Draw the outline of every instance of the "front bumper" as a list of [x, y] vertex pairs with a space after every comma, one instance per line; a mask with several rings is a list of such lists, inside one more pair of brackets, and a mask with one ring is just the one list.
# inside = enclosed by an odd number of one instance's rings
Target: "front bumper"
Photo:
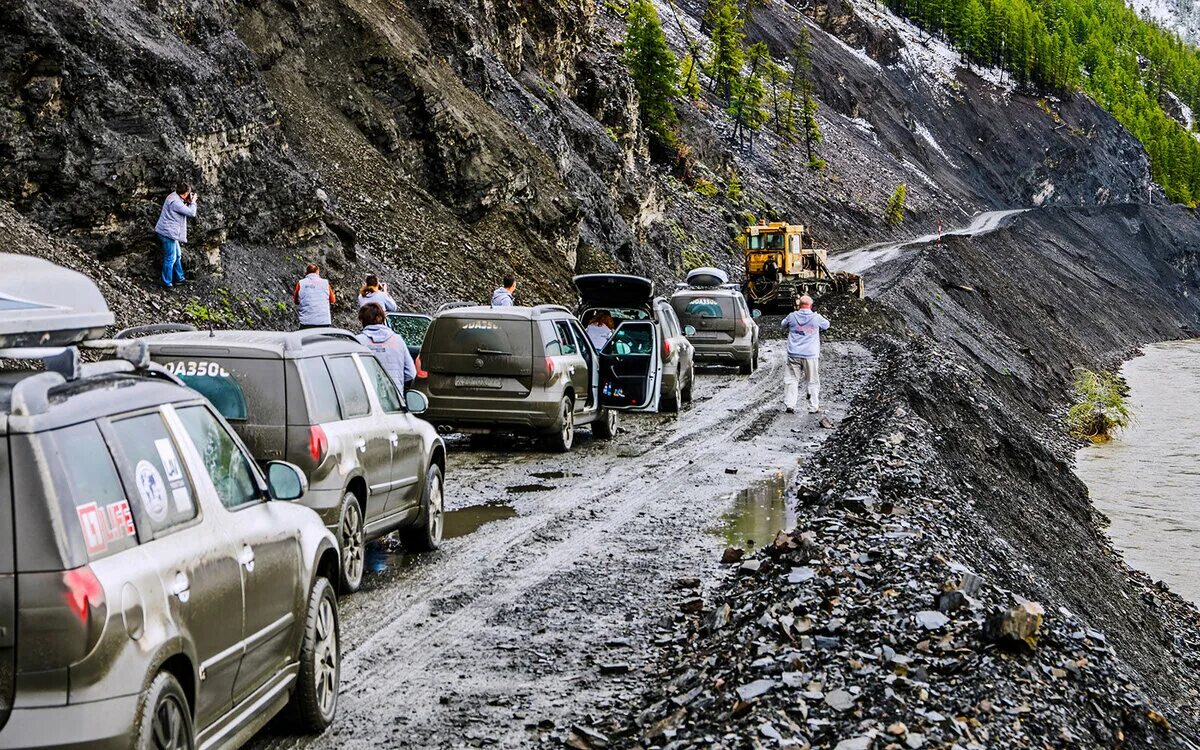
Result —
[[58, 750], [128, 748], [133, 744], [134, 723], [139, 699], [138, 694], [99, 701], [58, 706], [14, 709], [0, 734], [0, 750], [23, 748], [54, 748]]

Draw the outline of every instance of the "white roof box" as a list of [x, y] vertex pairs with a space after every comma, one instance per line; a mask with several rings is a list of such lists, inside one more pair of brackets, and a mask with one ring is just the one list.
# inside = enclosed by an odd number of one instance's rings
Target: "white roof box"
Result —
[[86, 276], [37, 257], [0, 252], [0, 348], [50, 347], [71, 345], [88, 339], [101, 337], [107, 327], [114, 323], [114, 317], [96, 284]]
[[706, 267], [694, 269], [687, 274], [686, 281], [688, 285], [696, 287], [716, 287], [728, 283], [728, 276], [726, 272], [718, 268]]

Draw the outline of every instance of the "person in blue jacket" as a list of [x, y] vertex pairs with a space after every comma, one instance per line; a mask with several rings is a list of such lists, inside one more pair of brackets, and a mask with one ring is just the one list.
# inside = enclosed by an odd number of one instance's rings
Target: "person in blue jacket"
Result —
[[197, 217], [197, 197], [188, 183], [180, 182], [164, 202], [155, 229], [163, 248], [163, 257], [161, 275], [161, 283], [167, 288], [172, 288], [176, 285], [185, 283], [181, 257], [182, 253], [181, 246], [187, 243], [187, 219]]
[[787, 360], [784, 370], [784, 404], [787, 413], [794, 413], [798, 398], [798, 389], [801, 379], [807, 384], [808, 412], [814, 414], [820, 411], [819, 404], [820, 381], [819, 377], [820, 331], [828, 329], [831, 322], [812, 310], [813, 300], [805, 294], [795, 300], [796, 309], [782, 320], [781, 326], [787, 333]]
[[361, 307], [358, 314], [359, 320], [364, 327], [362, 332], [357, 337], [373, 354], [395, 385], [402, 399], [406, 387], [416, 376], [416, 368], [403, 337], [386, 325], [386, 315], [383, 308], [380, 304], [372, 302]]
[[515, 304], [515, 298], [516, 280], [514, 274], [506, 274], [502, 280], [502, 286], [494, 290], [491, 300], [491, 307], [512, 306]]

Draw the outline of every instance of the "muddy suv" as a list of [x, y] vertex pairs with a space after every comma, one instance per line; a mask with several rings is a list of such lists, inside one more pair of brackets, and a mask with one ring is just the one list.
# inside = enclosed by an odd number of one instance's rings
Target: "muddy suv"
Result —
[[427, 418], [435, 424], [470, 432], [515, 431], [539, 435], [549, 450], [570, 451], [576, 426], [590, 424], [594, 436], [602, 440], [614, 436], [618, 410], [652, 410], [656, 406], [661, 367], [658, 361], [656, 332], [645, 322], [629, 326], [622, 334], [622, 340], [636, 341], [639, 354], [597, 353], [570, 311], [554, 304], [535, 307], [454, 307], [437, 313], [425, 339], [415, 386], [430, 399]]
[[694, 383], [693, 347], [689, 342], [675, 313], [668, 301], [661, 297], [654, 297], [654, 282], [642, 277], [617, 274], [589, 274], [574, 277], [574, 283], [581, 297], [575, 313], [581, 321], [592, 321], [599, 312], [608, 313], [618, 328], [626, 322], [646, 321], [655, 328], [655, 336], [661, 343], [661, 373], [659, 407], [662, 411], [677, 412], [683, 403], [691, 401]]
[[[339, 567], [336, 541], [312, 510], [292, 502], [306, 490], [303, 473], [287, 463], [270, 462], [265, 478], [233, 432], [207, 401], [148, 360], [144, 346], [133, 344], [117, 359], [80, 366], [78, 349], [59, 346], [87, 338], [86, 331], [49, 328], [97, 318], [101, 297], [81, 294], [77, 276], [41, 261], [22, 265], [20, 297], [5, 294], [6, 279], [0, 279], [0, 342], [9, 347], [30, 333], [43, 349], [0, 349], [0, 358], [44, 359], [47, 371], [0, 369], [0, 748], [97, 747], [187, 747], [240, 745], [289, 703], [306, 731], [322, 732], [335, 718], [339, 684], [338, 610], [333, 586]], [[29, 301], [28, 290], [50, 289], [72, 304]], [[30, 304], [59, 311], [63, 321], [30, 320]]]
[[[191, 387], [208, 397], [244, 440], [259, 462], [283, 459], [298, 465], [308, 477], [309, 489], [302, 502], [317, 511], [339, 540], [342, 558], [341, 592], [354, 592], [361, 586], [365, 565], [365, 542], [397, 530], [406, 549], [429, 552], [440, 546], [443, 528], [443, 484], [446, 456], [443, 442], [431, 425], [415, 416], [425, 410], [425, 397], [412, 391], [403, 398], [376, 358], [347, 331], [336, 329], [312, 329], [298, 332], [232, 331], [159, 333], [140, 339], [148, 344], [152, 358]], [[155, 332], [161, 325], [121, 332], [120, 338]]]
[[692, 271], [671, 297], [670, 303], [684, 327], [688, 339], [694, 347], [694, 359], [697, 364], [737, 366], [742, 374], [751, 374], [758, 367], [759, 341], [759, 328], [740, 290], [734, 285], [727, 283], [727, 276], [721, 270], [703, 268]]

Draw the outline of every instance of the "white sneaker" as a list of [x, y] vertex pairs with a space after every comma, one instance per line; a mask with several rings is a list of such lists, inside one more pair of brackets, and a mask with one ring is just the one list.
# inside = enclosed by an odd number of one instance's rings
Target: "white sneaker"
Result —
[[808, 408], [808, 413], [813, 414], [819, 413], [820, 409], [816, 404], [811, 404]]

